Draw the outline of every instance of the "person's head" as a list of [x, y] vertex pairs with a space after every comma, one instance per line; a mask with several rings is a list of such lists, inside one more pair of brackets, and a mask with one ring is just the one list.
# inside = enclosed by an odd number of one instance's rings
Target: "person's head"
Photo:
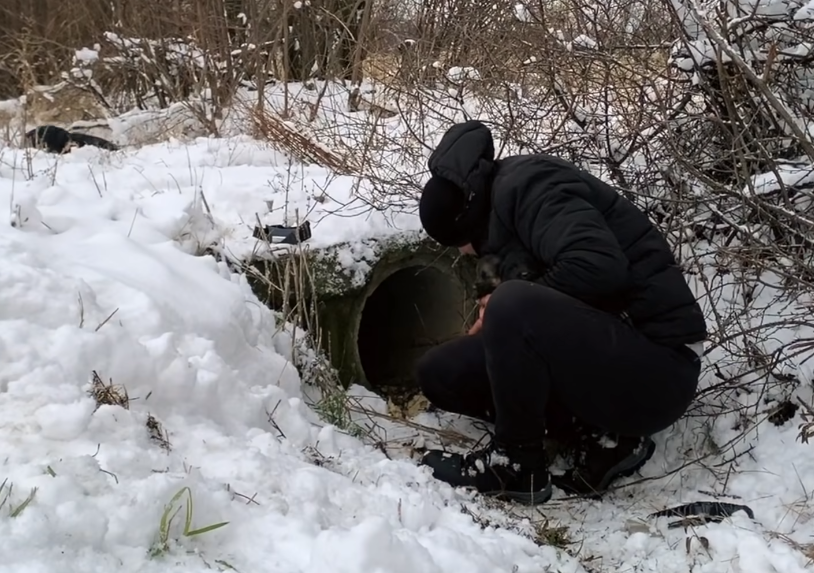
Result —
[[443, 246], [458, 248], [462, 254], [477, 254], [482, 248], [487, 238], [488, 221], [491, 204], [491, 182], [495, 171], [494, 154], [494, 144], [490, 130], [480, 122], [472, 120], [454, 126], [447, 131], [430, 157], [428, 164], [432, 176], [423, 189], [419, 204], [419, 214], [423, 228], [428, 235]]
[[465, 212], [467, 205], [464, 191], [453, 183], [440, 177], [432, 177], [424, 187], [419, 204], [419, 213], [424, 230], [434, 240], [444, 246], [457, 248], [462, 254], [472, 255], [477, 251], [472, 242], [477, 242], [477, 230], [461, 224], [459, 218]]

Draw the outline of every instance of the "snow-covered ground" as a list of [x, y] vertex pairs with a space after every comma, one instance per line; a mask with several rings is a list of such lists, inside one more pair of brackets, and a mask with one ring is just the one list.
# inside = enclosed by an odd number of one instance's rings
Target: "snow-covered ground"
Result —
[[[0, 570], [16, 572], [200, 571], [210, 567], [248, 572], [445, 572], [450, 570], [539, 572], [550, 566], [577, 572], [575, 561], [505, 529], [483, 529], [462, 511], [453, 494], [410, 461], [391, 461], [374, 448], [324, 425], [303, 402], [299, 377], [290, 360], [292, 343], [279, 319], [257, 301], [245, 281], [208, 256], [194, 256], [204, 235], [213, 232], [195, 191], [202, 188], [218, 224], [225, 228], [264, 208], [264, 199], [274, 192], [267, 183], [285, 173], [270, 150], [213, 140], [186, 147], [156, 146], [120, 155], [87, 148], [60, 159], [38, 153], [33, 162], [34, 178], [26, 182], [22, 151], [5, 150], [0, 169], [0, 204], [20, 203], [23, 224], [0, 223], [0, 357], [0, 483], [7, 480], [0, 496]], [[164, 534], [160, 529], [166, 503], [187, 486], [193, 505], [189, 531], [228, 521], [226, 526], [193, 536], [184, 536], [187, 496], [174, 503], [183, 508]], [[130, 406], [98, 405], [89, 393], [94, 370], [107, 383], [126, 388]], [[316, 168], [304, 175], [312, 182], [325, 175]], [[376, 232], [375, 224], [361, 222], [357, 228]], [[334, 233], [354, 232], [338, 225]]]
[[[814, 449], [797, 441], [799, 415], [778, 427], [766, 421], [746, 431], [735, 414], [723, 414], [709, 427], [693, 418], [658, 438], [659, 452], [642, 474], [602, 501], [568, 500], [561, 496], [533, 512], [484, 504], [433, 480], [406, 455], [385, 455], [370, 439], [364, 442], [323, 423], [306, 402], [302, 382], [291, 360], [294, 344], [287, 326], [253, 296], [245, 279], [202, 252], [211, 242], [237, 257], [251, 251], [256, 216], [268, 224], [292, 222], [296, 211], [316, 222], [313, 241], [318, 246], [417, 229], [416, 217], [370, 211], [350, 180], [313, 166], [291, 165], [270, 148], [243, 137], [166, 143], [112, 153], [86, 147], [59, 159], [37, 152], [29, 165], [20, 149], [0, 151], [0, 206], [10, 206], [0, 228], [0, 484], [0, 570], [17, 573], [236, 570], [241, 572], [376, 573], [651, 571], [662, 573], [798, 573], [812, 566], [804, 551], [814, 546]], [[755, 521], [739, 513], [719, 524], [669, 530], [668, 519], [647, 520], [649, 512], [713, 496], [753, 508]], [[538, 543], [544, 521], [568, 528], [568, 552]], [[97, 397], [107, 383], [127, 390], [127, 405], [98, 405], [92, 394], [94, 372], [98, 373]], [[801, 368], [801, 398], [811, 404], [810, 371]], [[406, 441], [431, 434], [390, 427]], [[743, 396], [761, 413], [764, 396]], [[423, 414], [414, 422], [438, 426], [435, 415]], [[365, 396], [362, 401], [381, 412], [382, 404]]]

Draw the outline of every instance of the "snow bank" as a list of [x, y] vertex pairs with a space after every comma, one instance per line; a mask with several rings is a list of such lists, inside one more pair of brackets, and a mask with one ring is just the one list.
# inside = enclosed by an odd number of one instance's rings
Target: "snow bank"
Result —
[[[22, 152], [5, 150], [0, 169], [0, 204], [19, 206], [0, 226], [0, 356], [0, 484], [0, 570], [18, 573], [56, 571], [182, 571], [221, 570], [323, 573], [505, 572], [584, 571], [574, 561], [508, 530], [482, 527], [461, 511], [458, 495], [409, 461], [389, 461], [381, 452], [321, 423], [303, 401], [298, 374], [290, 361], [291, 339], [281, 322], [253, 296], [245, 280], [208, 256], [193, 256], [203, 235], [217, 236], [236, 249], [253, 212], [286, 192], [269, 184], [284, 171], [275, 153], [240, 141], [199, 141], [187, 148], [173, 143], [115, 154], [85, 148], [59, 160], [36, 153], [32, 178], [26, 180]], [[383, 222], [345, 219], [334, 229], [326, 223], [316, 228], [316, 241], [383, 231]], [[128, 405], [98, 405], [88, 392], [94, 370], [104, 382], [127, 388]], [[188, 531], [229, 523], [197, 535], [184, 535], [185, 507], [192, 509]], [[181, 508], [168, 528], [161, 527], [162, 516]], [[215, 219], [210, 221], [197, 191], [203, 191]], [[171, 512], [164, 507], [180, 492]]]
[[[230, 260], [244, 260], [261, 248], [253, 235], [257, 223], [294, 225], [307, 219], [312, 223], [313, 237], [309, 242], [313, 249], [352, 242], [342, 259], [349, 267], [369, 255], [363, 241], [421, 229], [417, 214], [407, 212], [396, 214], [371, 209], [365, 185], [352, 176], [338, 176], [319, 166], [292, 166], [280, 152], [243, 136], [225, 139], [198, 138], [187, 145], [176, 140], [108, 155], [95, 148], [86, 147], [59, 158], [40, 152], [34, 153], [31, 170], [35, 180], [16, 186], [16, 202], [24, 204], [23, 211], [34, 209], [54, 233], [70, 230], [72, 234], [96, 233], [99, 225], [110, 232], [121, 232], [144, 243], [165, 241], [167, 236], [179, 241], [187, 252], [199, 252], [212, 244]], [[0, 176], [14, 178], [11, 165], [24, 165], [24, 151], [8, 149], [2, 156]], [[48, 233], [48, 229], [38, 226], [37, 233]]]
[[[407, 198], [401, 210], [372, 211], [369, 182], [290, 162], [282, 153], [244, 137], [158, 144], [114, 153], [86, 147], [61, 158], [34, 152], [30, 166], [21, 150], [0, 149], [0, 204], [13, 206], [0, 226], [0, 294], [0, 427], [1, 482], [15, 486], [0, 514], [0, 571], [51, 571], [56, 567], [85, 571], [185, 571], [234, 567], [239, 571], [321, 572], [510, 571], [584, 571], [577, 562], [505, 529], [480, 526], [460, 510], [464, 497], [433, 481], [410, 461], [389, 461], [381, 452], [322, 424], [307, 406], [290, 355], [292, 342], [285, 328], [250, 292], [244, 280], [204, 254], [208, 245], [237, 260], [258, 248], [251, 235], [258, 216], [263, 224], [292, 224], [307, 216], [314, 226], [313, 246], [351, 244], [340, 260], [349, 267], [365, 268], [366, 242], [420, 228]], [[812, 400], [810, 365], [799, 359], [799, 387], [789, 396], [790, 383], [770, 396], [744, 393], [725, 403], [704, 403], [717, 417], [712, 425], [707, 410], [695, 411], [688, 421], [658, 436], [659, 453], [643, 472], [647, 479], [597, 501], [556, 499], [541, 510], [551, 522], [568, 526], [578, 557], [592, 569], [668, 573], [805, 572], [814, 526], [807, 492], [814, 490], [813, 447], [797, 441], [799, 414], [776, 427], [764, 420], [779, 399]], [[755, 512], [755, 522], [739, 514], [721, 524], [669, 530], [666, 520], [642, 521], [650, 512], [703, 498], [748, 504]], [[151, 550], [162, 549], [161, 519], [167, 503], [187, 486], [194, 504], [191, 529], [227, 522], [226, 526], [192, 537], [182, 536], [184, 496], [168, 537], [168, 553], [151, 558]], [[751, 293], [751, 315], [737, 323], [755, 327], [781, 318], [788, 309], [776, 301], [777, 283]], [[338, 112], [338, 102], [313, 123], [321, 143], [349, 136], [363, 118]], [[130, 408], [96, 404], [87, 394], [92, 371], [129, 391]], [[726, 302], [741, 299], [712, 267], [697, 288], [721, 289]], [[384, 125], [392, 146], [376, 157], [404, 159], [395, 149], [409, 117]], [[379, 419], [383, 440], [427, 440], [415, 427], [393, 429]], [[778, 349], [811, 337], [810, 329], [777, 333]], [[808, 185], [809, 175], [792, 166], [780, 175], [785, 184]], [[466, 510], [508, 526], [517, 522], [469, 503]], [[718, 350], [707, 358], [730, 377], [725, 354]], [[757, 177], [755, 192], [771, 192], [777, 178]], [[445, 427], [454, 420], [425, 413], [418, 421]], [[420, 151], [414, 164], [398, 163], [401, 173], [416, 176]], [[428, 127], [428, 141], [440, 135], [442, 121]], [[366, 404], [383, 412], [384, 406], [362, 392]], [[721, 382], [710, 373], [701, 386], [708, 388]], [[762, 422], [744, 432], [744, 422], [757, 418]], [[527, 530], [541, 515], [528, 512]], [[326, 98], [341, 101], [343, 94], [331, 92]]]

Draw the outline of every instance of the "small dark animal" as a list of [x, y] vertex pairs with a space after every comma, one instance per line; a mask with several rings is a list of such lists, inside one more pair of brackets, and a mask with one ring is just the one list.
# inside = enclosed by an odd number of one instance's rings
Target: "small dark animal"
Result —
[[71, 143], [71, 137], [69, 132], [65, 129], [49, 125], [41, 126], [26, 133], [26, 142], [28, 146], [44, 149], [51, 153], [63, 153], [69, 150]]
[[476, 268], [475, 293], [476, 298], [480, 299], [485, 296], [491, 294], [501, 282], [500, 271], [501, 259], [495, 255], [484, 255], [478, 259]]
[[70, 135], [72, 142], [78, 147], [82, 147], [86, 145], [94, 146], [111, 151], [115, 151], [120, 149], [120, 147], [109, 141], [99, 137], [76, 132], [71, 132]]
[[475, 293], [478, 299], [492, 293], [503, 280], [522, 280], [533, 281], [541, 275], [535, 270], [538, 266], [526, 256], [513, 255], [508, 258], [502, 258], [492, 254], [488, 254], [479, 258], [476, 268]]
[[117, 145], [105, 139], [81, 133], [71, 132], [59, 127], [51, 125], [44, 125], [36, 128], [26, 133], [26, 142], [28, 146], [43, 149], [51, 153], [56, 153], [60, 154], [69, 152], [74, 146], [79, 147], [90, 145], [113, 151], [120, 149]]

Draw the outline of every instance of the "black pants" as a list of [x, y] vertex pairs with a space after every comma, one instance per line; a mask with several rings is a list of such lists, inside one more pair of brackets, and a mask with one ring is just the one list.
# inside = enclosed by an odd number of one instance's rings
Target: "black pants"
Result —
[[464, 336], [429, 350], [417, 364], [416, 378], [425, 395], [437, 408], [495, 422], [495, 439], [503, 443], [520, 445], [541, 440], [545, 436], [547, 426], [561, 426], [567, 419], [576, 418], [582, 423], [605, 431], [628, 436], [647, 436], [668, 428], [684, 414], [693, 399], [698, 383], [700, 363], [689, 348], [675, 349], [653, 343], [619, 318], [595, 309], [555, 290], [526, 281], [509, 281], [500, 285], [488, 301], [481, 330], [477, 335]]

